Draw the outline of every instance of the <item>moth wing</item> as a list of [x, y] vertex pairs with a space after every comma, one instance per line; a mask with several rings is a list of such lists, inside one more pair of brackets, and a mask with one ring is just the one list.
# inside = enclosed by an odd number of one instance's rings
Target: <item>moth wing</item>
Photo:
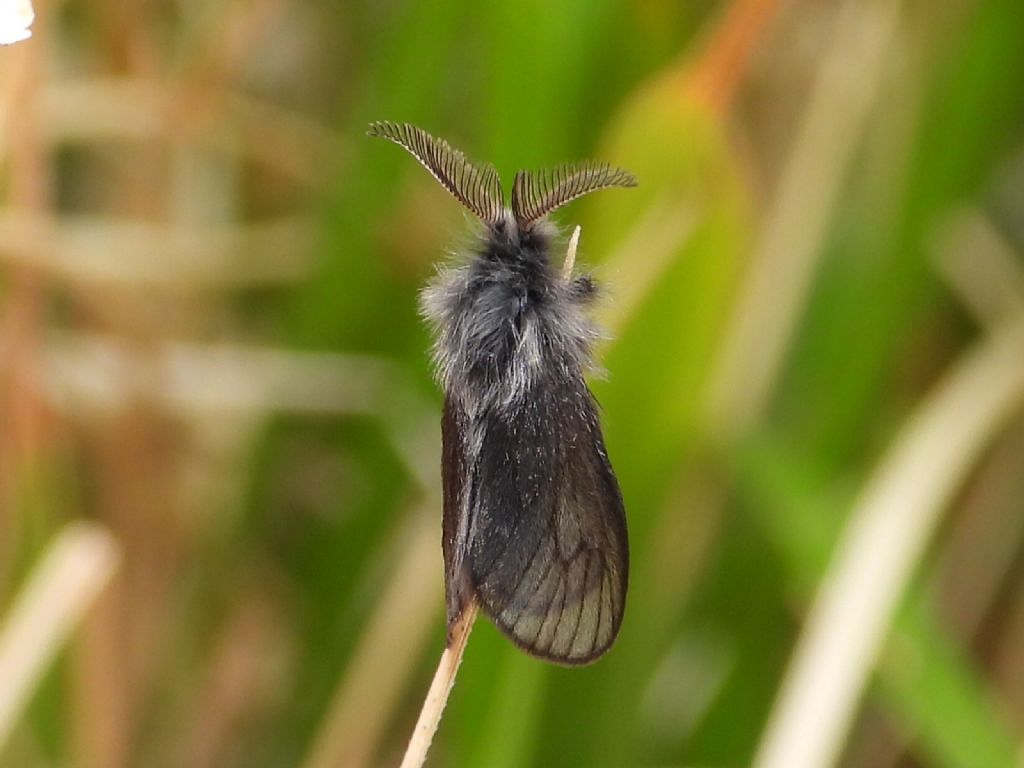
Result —
[[470, 463], [467, 454], [467, 433], [468, 417], [454, 398], [446, 395], [442, 419], [442, 479], [443, 501], [442, 547], [445, 570], [447, 625], [450, 631], [462, 614], [473, 593], [465, 560], [466, 516], [465, 498]]
[[621, 493], [606, 453], [594, 399], [579, 374], [542, 380], [519, 404], [484, 415], [484, 435], [471, 486], [472, 528], [469, 537], [469, 559], [473, 584], [483, 611], [519, 646], [532, 655], [568, 665], [588, 663], [603, 654], [614, 641], [622, 621], [628, 577], [628, 553], [626, 523]]

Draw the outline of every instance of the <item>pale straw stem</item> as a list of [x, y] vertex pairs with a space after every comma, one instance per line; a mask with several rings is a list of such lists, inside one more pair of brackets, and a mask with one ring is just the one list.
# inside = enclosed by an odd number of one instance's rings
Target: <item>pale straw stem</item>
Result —
[[119, 548], [110, 534], [99, 525], [75, 521], [65, 526], [48, 549], [18, 596], [0, 631], [0, 748], [1, 751], [27, 702], [59, 650], [115, 572], [120, 558]]
[[444, 650], [402, 762], [400, 768], [420, 768], [425, 762], [429, 748], [440, 721], [456, 676], [477, 611], [477, 605], [474, 600], [467, 606], [452, 632], [450, 643]]
[[918, 409], [881, 462], [854, 507], [849, 521], [804, 627], [756, 758], [755, 768], [826, 768], [835, 764], [900, 599], [948, 503], [977, 458], [1001, 426], [1024, 404], [1024, 315], [1019, 315], [966, 354]]

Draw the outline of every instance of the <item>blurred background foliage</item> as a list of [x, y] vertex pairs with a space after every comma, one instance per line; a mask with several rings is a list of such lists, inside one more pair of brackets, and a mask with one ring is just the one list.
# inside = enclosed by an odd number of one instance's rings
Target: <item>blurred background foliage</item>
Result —
[[439, 409], [415, 295], [447, 253], [471, 245], [465, 214], [401, 151], [363, 136], [369, 120], [411, 121], [498, 168], [507, 184], [516, 169], [594, 156], [635, 172], [640, 188], [596, 194], [556, 215], [565, 230], [582, 224], [581, 261], [604, 281], [601, 318], [610, 332], [594, 382], [629, 513], [633, 566], [627, 617], [617, 646], [595, 666], [568, 671], [524, 657], [483, 620], [478, 623], [428, 764], [439, 766], [916, 766], [1008, 768], [1024, 762], [1024, 14], [1018, 0], [702, 0], [698, 2], [227, 0], [49, 2], [38, 2], [34, 38], [0, 52], [0, 763], [6, 766], [318, 768], [397, 765], [444, 640], [439, 493]]

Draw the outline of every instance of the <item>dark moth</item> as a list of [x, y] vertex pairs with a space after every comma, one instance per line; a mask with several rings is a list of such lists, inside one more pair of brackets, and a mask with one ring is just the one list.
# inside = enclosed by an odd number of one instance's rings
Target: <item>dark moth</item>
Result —
[[586, 316], [596, 290], [590, 276], [562, 276], [552, 262], [553, 228], [546, 215], [572, 200], [602, 188], [635, 186], [635, 180], [626, 172], [598, 163], [569, 164], [542, 173], [517, 172], [508, 208], [494, 167], [470, 162], [462, 153], [410, 124], [372, 123], [368, 134], [391, 140], [407, 150], [486, 227], [485, 235], [467, 263], [443, 270], [422, 295], [422, 310], [436, 331], [435, 362], [445, 397], [443, 420], [443, 546], [449, 633], [474, 599], [502, 631], [527, 653], [562, 664], [586, 664], [603, 654], [613, 643], [623, 618], [628, 572], [627, 530], [622, 497], [604, 445], [596, 403], [584, 380], [599, 331]]

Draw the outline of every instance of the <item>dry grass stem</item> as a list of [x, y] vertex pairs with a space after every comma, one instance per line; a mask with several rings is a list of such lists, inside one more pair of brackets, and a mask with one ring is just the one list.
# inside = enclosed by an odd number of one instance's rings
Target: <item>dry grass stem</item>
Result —
[[420, 768], [425, 762], [430, 745], [437, 729], [455, 679], [477, 611], [476, 602], [471, 602], [466, 608], [461, 618], [452, 631], [450, 643], [444, 650], [402, 762], [400, 768]]
[[134, 353], [130, 347], [102, 336], [77, 334], [55, 339], [42, 353], [50, 401], [72, 412], [88, 411], [117, 412], [134, 403], [145, 400], [175, 414], [263, 414], [271, 411], [320, 414], [376, 414], [382, 393], [401, 386], [401, 372], [380, 357], [306, 352], [252, 346], [167, 343], [149, 355]]
[[562, 275], [563, 279], [567, 281], [571, 279], [581, 232], [581, 228], [578, 224], [574, 229], [568, 245], [566, 257], [563, 266]]
[[727, 332], [709, 391], [708, 413], [711, 433], [738, 434], [757, 420], [771, 393], [808, 294], [835, 203], [884, 74], [886, 57], [898, 25], [900, 2], [883, 1], [848, 4], [837, 22], [839, 33], [820, 71], [802, 122], [750, 260], [750, 270], [737, 301], [738, 310]]
[[304, 217], [288, 217], [260, 223], [209, 229], [94, 217], [56, 218], [0, 210], [0, 240], [6, 244], [0, 259], [73, 282], [155, 287], [186, 287], [213, 286], [227, 288], [293, 282], [306, 278], [312, 266], [308, 255], [312, 250], [314, 222]]
[[963, 210], [953, 215], [941, 234], [936, 245], [934, 262], [939, 273], [979, 323], [988, 328], [993, 328], [1018, 312], [1024, 312], [1024, 269], [1020, 265], [1018, 256], [989, 219], [979, 210]]
[[803, 631], [755, 762], [756, 768], [824, 768], [834, 765], [896, 606], [949, 499], [994, 433], [1024, 401], [1024, 314], [991, 335], [953, 369], [903, 429], [856, 504]]
[[66, 525], [49, 548], [18, 596], [0, 632], [0, 731], [0, 752], [29, 698], [54, 657], [90, 606], [114, 574], [120, 559], [119, 548], [108, 532], [95, 524], [77, 522]]
[[[172, 115], [177, 115], [179, 128], [189, 129], [180, 122], [189, 120], [189, 115], [181, 115], [179, 106], [184, 95], [182, 90], [155, 79], [142, 77], [110, 78], [94, 78], [50, 83], [41, 93], [46, 135], [51, 142], [81, 143], [123, 140], [170, 139], [175, 135], [170, 129]], [[340, 157], [346, 145], [342, 137], [322, 124], [298, 113], [239, 92], [229, 91], [223, 97], [222, 109], [233, 130], [229, 132], [218, 131], [190, 132], [189, 138], [200, 146], [213, 147], [226, 153], [246, 156], [251, 160], [304, 183], [319, 184], [323, 178], [325, 160]], [[210, 121], [210, 115], [202, 114], [201, 119]]]

